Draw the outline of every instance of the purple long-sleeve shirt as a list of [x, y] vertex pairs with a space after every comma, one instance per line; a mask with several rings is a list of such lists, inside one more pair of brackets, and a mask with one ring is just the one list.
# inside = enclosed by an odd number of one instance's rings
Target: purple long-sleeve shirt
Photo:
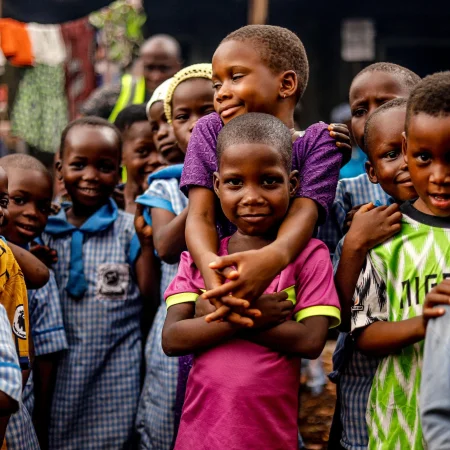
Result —
[[[333, 202], [342, 161], [342, 154], [336, 146], [335, 140], [331, 137], [327, 128], [327, 124], [320, 122], [309, 127], [293, 144], [293, 153], [292, 170], [299, 170], [300, 180], [300, 186], [296, 196], [313, 199], [321, 208], [321, 221], [324, 221]], [[216, 143], [219, 132], [223, 128], [223, 124], [218, 114], [212, 113], [199, 120], [194, 129], [190, 139], [183, 170], [180, 187], [187, 196], [190, 186], [199, 186], [213, 190], [213, 174], [217, 169]], [[219, 224], [225, 235], [229, 234], [233, 229], [225, 217], [219, 215]]]

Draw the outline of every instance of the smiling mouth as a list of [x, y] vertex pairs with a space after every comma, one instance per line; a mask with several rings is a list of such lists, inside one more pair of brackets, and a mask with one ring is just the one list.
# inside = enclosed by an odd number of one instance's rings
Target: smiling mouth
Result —
[[431, 198], [432, 202], [436, 207], [441, 208], [446, 208], [450, 207], [450, 194], [443, 193], [441, 194], [434, 194], [428, 193], [429, 197]]
[[26, 225], [17, 223], [16, 226], [19, 229], [26, 232], [26, 234], [35, 234], [38, 232], [38, 228], [34, 226]]
[[98, 195], [100, 194], [100, 190], [96, 188], [85, 188], [79, 187], [78, 190], [87, 195], [91, 195], [93, 196]]
[[230, 117], [234, 115], [241, 107], [242, 106], [237, 105], [235, 106], [227, 107], [219, 110], [219, 114], [222, 119], [225, 119]]

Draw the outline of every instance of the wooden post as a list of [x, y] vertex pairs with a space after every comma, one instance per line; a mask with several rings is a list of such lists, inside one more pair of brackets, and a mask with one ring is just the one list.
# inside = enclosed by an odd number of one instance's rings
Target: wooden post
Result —
[[267, 20], [268, 12], [269, 0], [249, 0], [248, 7], [248, 24], [265, 24]]

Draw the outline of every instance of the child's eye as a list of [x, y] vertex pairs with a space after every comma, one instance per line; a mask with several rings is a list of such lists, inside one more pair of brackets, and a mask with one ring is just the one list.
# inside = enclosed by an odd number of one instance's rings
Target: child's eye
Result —
[[72, 162], [71, 164], [70, 162], [70, 167], [71, 167], [76, 170], [80, 170], [84, 168], [85, 167], [84, 163], [78, 162]]
[[23, 206], [26, 203], [24, 198], [22, 197], [12, 197], [13, 202], [17, 205], [19, 206]]
[[159, 127], [157, 123], [152, 123], [150, 124], [151, 128], [151, 132], [153, 133], [157, 133], [159, 129]]
[[421, 152], [423, 153], [418, 154], [416, 158], [421, 162], [427, 162], [431, 159], [431, 155], [430, 154], [426, 152]]
[[385, 154], [385, 158], [390, 159], [392, 160], [397, 158], [400, 154], [400, 151], [398, 150], [394, 150], [390, 151]]
[[272, 186], [278, 183], [279, 180], [276, 178], [272, 177], [268, 177], [264, 179], [262, 184], [265, 186]]
[[237, 81], [243, 77], [243, 74], [237, 73], [239, 74], [233, 74], [232, 79], [233, 82]]
[[221, 88], [222, 84], [218, 82], [214, 82], [213, 85], [213, 89], [217, 91], [218, 90]]
[[232, 186], [242, 186], [242, 180], [235, 178], [233, 179], [229, 179], [225, 181], [225, 184]]
[[116, 170], [115, 166], [114, 165], [110, 165], [104, 164], [99, 167], [99, 170], [104, 173], [110, 173]]
[[39, 211], [43, 214], [45, 215], [49, 215], [51, 212], [51, 205], [50, 203], [46, 203], [38, 206]]
[[137, 153], [141, 156], [145, 157], [146, 155], [147, 157], [150, 152], [151, 151], [147, 148], [141, 148], [137, 150]]
[[7, 198], [4, 198], [0, 199], [0, 206], [3, 208], [7, 208], [9, 204], [9, 199]]
[[355, 109], [357, 110], [352, 111], [352, 116], [355, 117], [362, 117], [366, 112], [366, 110], [362, 108]]
[[181, 122], [187, 121], [189, 119], [189, 115], [187, 114], [180, 114], [176, 116], [175, 115], [175, 120]]

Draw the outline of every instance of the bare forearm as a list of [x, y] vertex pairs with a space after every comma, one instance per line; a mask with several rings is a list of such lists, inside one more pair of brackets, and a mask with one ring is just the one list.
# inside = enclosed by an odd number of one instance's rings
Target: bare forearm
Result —
[[347, 242], [347, 237], [343, 244], [342, 252], [336, 272], [335, 277], [335, 283], [341, 306], [341, 322], [340, 329], [343, 331], [349, 331], [351, 324], [351, 313], [352, 301], [359, 275], [362, 269], [367, 253], [367, 251], [356, 247], [350, 242]]
[[179, 215], [174, 217], [171, 221], [158, 229], [155, 220], [153, 225], [154, 231], [154, 244], [160, 258], [166, 263], [171, 264], [178, 262], [181, 254], [186, 248], [185, 229], [186, 231], [186, 220], [188, 216], [188, 206]]
[[212, 347], [219, 344], [232, 337], [237, 332], [237, 327], [229, 322], [219, 322], [207, 323], [203, 317], [199, 317], [176, 322], [163, 329], [162, 340], [163, 351], [169, 356], [180, 356], [192, 353]]
[[49, 271], [45, 264], [43, 263], [28, 251], [12, 243], [8, 242], [8, 244], [13, 254], [23, 273], [25, 280], [28, 289], [38, 289], [44, 286], [49, 281]]
[[328, 319], [325, 317], [315, 318], [314, 326], [308, 326], [303, 323], [298, 323], [292, 320], [289, 320], [281, 324], [264, 331], [250, 330], [246, 330], [241, 333], [244, 338], [278, 352], [289, 354], [294, 354], [303, 358], [311, 359], [315, 359], [320, 356], [326, 341], [328, 326]]
[[281, 259], [283, 265], [282, 269], [284, 268], [298, 256], [305, 247], [313, 235], [314, 230], [318, 219], [318, 208], [316, 204], [313, 200], [305, 198], [296, 198], [292, 203], [289, 209], [288, 213], [279, 229], [277, 239], [269, 246], [277, 251]]
[[135, 271], [136, 269], [136, 276], [139, 289], [147, 304], [149, 303], [155, 306], [155, 309], [159, 304], [160, 298], [160, 265], [154, 253], [154, 247], [151, 245], [146, 245], [141, 248], [141, 252], [136, 262]]
[[397, 322], [387, 322], [381, 321], [373, 323], [367, 327], [357, 336], [356, 343], [359, 350], [369, 355], [381, 357], [396, 353], [400, 351], [407, 346], [412, 345], [424, 339], [425, 333], [422, 316]]

